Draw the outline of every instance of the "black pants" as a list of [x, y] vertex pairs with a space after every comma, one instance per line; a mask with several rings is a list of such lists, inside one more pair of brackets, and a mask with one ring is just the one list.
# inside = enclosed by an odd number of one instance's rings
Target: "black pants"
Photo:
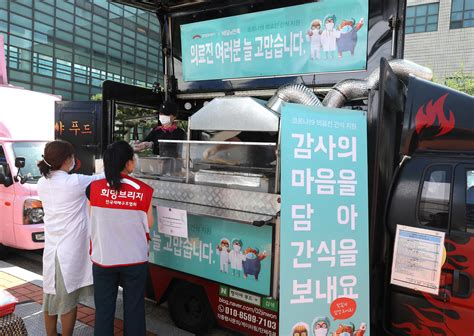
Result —
[[142, 336], [146, 334], [144, 299], [148, 267], [148, 263], [130, 266], [110, 267], [101, 267], [94, 264], [93, 269], [94, 293], [94, 300], [96, 308], [96, 317], [95, 322], [94, 335], [99, 336], [112, 336], [114, 333], [114, 323], [117, 297], [119, 282], [123, 289], [124, 321], [124, 335]]

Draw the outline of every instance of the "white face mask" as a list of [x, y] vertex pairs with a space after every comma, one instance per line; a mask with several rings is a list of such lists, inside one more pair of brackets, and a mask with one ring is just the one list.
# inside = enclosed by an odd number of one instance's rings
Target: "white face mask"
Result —
[[234, 251], [239, 252], [241, 249], [240, 245], [237, 244], [233, 245], [233, 247]]
[[329, 30], [333, 30], [334, 26], [334, 23], [330, 22], [331, 23], [326, 23], [326, 28]]
[[321, 329], [315, 329], [314, 332], [315, 336], [326, 336], [328, 331], [328, 330], [324, 328], [319, 328]]
[[171, 117], [169, 116], [164, 115], [160, 115], [159, 118], [160, 123], [163, 125], [167, 125], [171, 123]]
[[75, 158], [73, 158], [73, 159], [70, 166], [68, 170], [68, 172], [71, 172], [75, 167]]

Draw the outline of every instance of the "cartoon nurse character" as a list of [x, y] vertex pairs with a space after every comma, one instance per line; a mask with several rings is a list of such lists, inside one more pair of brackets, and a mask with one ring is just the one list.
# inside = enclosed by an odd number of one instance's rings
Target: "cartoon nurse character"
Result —
[[221, 256], [220, 257], [220, 271], [226, 273], [228, 273], [228, 266], [230, 262], [229, 256], [230, 254], [230, 243], [228, 239], [224, 238], [222, 238], [219, 245], [216, 248], [217, 255]]
[[232, 242], [232, 249], [229, 255], [230, 263], [232, 271], [232, 274], [235, 276], [240, 277], [243, 268], [242, 264], [245, 259], [245, 257], [242, 253], [241, 249], [243, 244], [241, 240], [239, 239], [234, 239]]
[[352, 322], [348, 322], [350, 323], [345, 325], [341, 324], [340, 324], [335, 332], [333, 332], [333, 336], [353, 336], [354, 331], [355, 327], [353, 323]]
[[260, 253], [258, 248], [250, 248], [250, 247], [244, 250], [244, 259], [242, 263], [243, 266], [244, 278], [247, 278], [248, 275], [254, 275], [255, 279], [258, 280], [259, 274], [261, 270], [261, 261], [266, 258], [267, 255], [266, 252]]
[[311, 55], [311, 60], [318, 59], [320, 59], [320, 51], [322, 46], [321, 41], [321, 28], [322, 24], [321, 20], [317, 19], [316, 19], [311, 22], [311, 25], [310, 30], [308, 30], [306, 38], [309, 43], [310, 41]]
[[321, 35], [321, 39], [323, 50], [325, 53], [326, 59], [335, 57], [336, 45], [336, 39], [340, 37], [341, 32], [339, 30], [335, 29], [336, 17], [333, 13], [332, 15], [327, 15], [324, 19], [324, 30]]
[[293, 326], [292, 331], [290, 335], [293, 336], [310, 336], [309, 333], [309, 325], [303, 322], [299, 322]]
[[357, 33], [363, 25], [364, 21], [362, 17], [356, 25], [354, 17], [350, 20], [343, 20], [339, 26], [340, 36], [336, 41], [337, 46], [338, 50], [338, 55], [340, 59], [343, 55], [343, 52], [349, 51], [353, 57], [354, 55], [354, 51], [357, 44]]
[[329, 318], [327, 317], [316, 317], [313, 322], [312, 327], [314, 335], [315, 336], [326, 336], [329, 334], [330, 322]]

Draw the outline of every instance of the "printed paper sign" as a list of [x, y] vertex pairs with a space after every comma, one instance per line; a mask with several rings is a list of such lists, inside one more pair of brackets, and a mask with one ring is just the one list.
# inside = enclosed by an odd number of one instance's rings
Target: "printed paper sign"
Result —
[[361, 111], [311, 107], [294, 104], [285, 104], [282, 113], [282, 189], [280, 287], [280, 335], [370, 335], [369, 316], [368, 202], [367, 143], [366, 114]]
[[158, 225], [158, 231], [163, 234], [173, 236], [187, 238], [188, 236], [187, 211], [183, 210], [156, 206], [157, 213]]
[[275, 76], [341, 71], [362, 70], [366, 69], [367, 49], [367, 36], [368, 0], [333, 0], [308, 3], [301, 5], [182, 25], [181, 30], [183, 77], [185, 81]]
[[160, 232], [155, 224], [150, 231], [151, 239], [149, 261], [155, 264], [201, 277], [263, 295], [270, 295], [272, 277], [271, 272], [272, 268], [273, 226], [265, 225], [261, 227], [220, 219], [201, 216], [187, 215], [189, 237], [187, 238], [173, 236]]
[[444, 245], [445, 233], [437, 231], [400, 225], [397, 225], [397, 229], [394, 248], [391, 279], [391, 283], [400, 286], [433, 294], [437, 295], [439, 291], [440, 278], [443, 261]]

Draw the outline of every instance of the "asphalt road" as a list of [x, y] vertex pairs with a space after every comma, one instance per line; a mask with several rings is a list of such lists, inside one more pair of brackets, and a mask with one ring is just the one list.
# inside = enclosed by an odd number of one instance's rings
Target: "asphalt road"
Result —
[[[166, 307], [166, 303], [162, 305], [158, 305], [154, 302], [146, 300], [147, 329], [153, 331], [158, 332], [158, 334], [165, 335], [187, 336], [192, 334], [177, 328], [173, 325]], [[7, 256], [2, 258], [2, 260], [10, 264], [20, 267], [37, 274], [42, 274], [42, 250], [32, 251], [10, 250]], [[211, 336], [236, 336], [242, 334], [218, 328], [214, 328], [209, 334]], [[119, 293], [116, 317], [123, 318], [122, 305], [121, 303], [122, 299]], [[89, 297], [84, 299], [83, 303], [89, 306], [93, 307], [93, 297]]]

